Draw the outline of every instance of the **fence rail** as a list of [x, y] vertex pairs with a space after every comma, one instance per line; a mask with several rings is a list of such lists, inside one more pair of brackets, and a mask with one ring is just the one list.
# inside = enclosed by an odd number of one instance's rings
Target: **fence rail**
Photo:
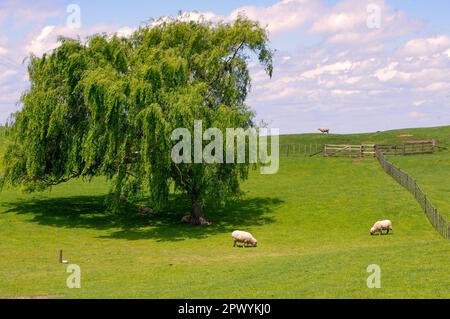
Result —
[[395, 144], [388, 145], [384, 144], [377, 144], [377, 148], [385, 155], [406, 155], [423, 154], [434, 153], [436, 150], [436, 140], [431, 140], [429, 141], [418, 142]]
[[381, 150], [377, 149], [375, 153], [378, 160], [386, 173], [393, 177], [396, 181], [410, 192], [420, 204], [428, 219], [433, 226], [440, 235], [447, 239], [450, 239], [450, 227], [449, 223], [437, 210], [432, 204], [414, 179], [409, 175], [388, 161]]
[[324, 146], [323, 155], [326, 157], [331, 157], [329, 156], [336, 157], [375, 157], [375, 145], [371, 144], [353, 145], [332, 145], [328, 144]]
[[338, 145], [314, 143], [310, 144], [280, 144], [280, 155], [284, 157], [304, 157], [317, 155], [321, 153], [326, 157], [375, 157], [375, 148], [380, 149], [384, 155], [411, 155], [432, 153], [450, 148], [450, 138], [448, 139], [442, 139], [423, 141], [411, 141], [410, 143], [392, 144], [364, 144], [358, 145], [342, 144]]

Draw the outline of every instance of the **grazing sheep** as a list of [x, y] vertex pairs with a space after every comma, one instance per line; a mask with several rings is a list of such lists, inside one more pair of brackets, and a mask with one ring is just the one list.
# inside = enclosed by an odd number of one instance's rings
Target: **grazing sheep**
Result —
[[330, 129], [328, 128], [321, 128], [317, 129], [323, 134], [326, 134], [324, 133], [329, 134], [330, 133]]
[[243, 231], [242, 231], [237, 230], [232, 233], [232, 238], [234, 242], [233, 248], [234, 247], [235, 247], [238, 242], [241, 243], [243, 243], [243, 247], [250, 245], [253, 247], [256, 247], [258, 242], [250, 233]]
[[375, 232], [377, 232], [381, 235], [383, 234], [382, 230], [387, 230], [386, 234], [389, 234], [390, 231], [392, 231], [392, 222], [389, 220], [385, 220], [381, 221], [377, 221], [371, 229], [370, 232], [371, 235], [374, 235]]
[[146, 207], [142, 206], [140, 206], [138, 210], [140, 214], [145, 215], [149, 215], [153, 213], [153, 209], [151, 208]]

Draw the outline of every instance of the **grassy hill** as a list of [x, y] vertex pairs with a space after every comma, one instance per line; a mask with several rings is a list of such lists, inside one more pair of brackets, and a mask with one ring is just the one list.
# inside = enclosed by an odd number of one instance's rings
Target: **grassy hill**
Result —
[[331, 134], [327, 135], [319, 134], [302, 134], [286, 135], [280, 136], [280, 144], [352, 144], [391, 144], [400, 143], [405, 140], [412, 140], [435, 139], [440, 140], [447, 145], [450, 144], [450, 126], [441, 126], [443, 127], [424, 128], [404, 129], [370, 133], [358, 134]]
[[[98, 178], [89, 183], [77, 180], [53, 188], [51, 192], [22, 194], [14, 190], [4, 190], [0, 195], [0, 297], [59, 295], [65, 298], [113, 297], [134, 298], [422, 298], [450, 298], [448, 287], [450, 280], [450, 242], [441, 238], [431, 226], [414, 198], [382, 170], [375, 159], [309, 158], [282, 158], [278, 175], [260, 175], [256, 170], [242, 186], [246, 193], [241, 200], [219, 210], [207, 209], [207, 215], [216, 223], [209, 227], [194, 227], [181, 224], [178, 220], [188, 212], [182, 200], [174, 198], [167, 212], [148, 217], [134, 215], [123, 218], [106, 214], [103, 202], [109, 186], [104, 179]], [[63, 249], [67, 259], [81, 267], [82, 276], [81, 289], [67, 289], [66, 284], [66, 266], [58, 263], [58, 249]], [[230, 235], [235, 228], [250, 231], [260, 241], [257, 248], [233, 248]], [[369, 229], [375, 221], [388, 218], [394, 222], [394, 233], [387, 236], [369, 236]], [[370, 289], [366, 287], [367, 265], [378, 264], [382, 272], [381, 289]], [[295, 140], [307, 142], [333, 137], [296, 135]], [[353, 141], [367, 139], [369, 135], [339, 136], [339, 139]], [[431, 137], [442, 128], [413, 131]], [[378, 138], [395, 138], [397, 132], [378, 133]]]

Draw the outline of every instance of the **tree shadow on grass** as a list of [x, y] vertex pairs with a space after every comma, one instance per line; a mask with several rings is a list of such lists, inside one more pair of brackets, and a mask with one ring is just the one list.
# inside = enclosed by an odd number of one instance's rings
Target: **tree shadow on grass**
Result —
[[172, 197], [167, 208], [163, 211], [147, 216], [139, 215], [135, 206], [129, 204], [122, 206], [122, 214], [118, 215], [107, 213], [105, 203], [106, 196], [80, 196], [74, 197], [37, 199], [6, 204], [9, 208], [5, 213], [14, 213], [32, 216], [31, 221], [43, 225], [67, 228], [84, 228], [111, 231], [107, 234], [100, 236], [100, 238], [112, 238], [132, 240], [149, 239], [160, 241], [178, 241], [191, 238], [201, 239], [216, 234], [249, 227], [258, 226], [274, 222], [274, 211], [284, 203], [281, 199], [264, 197], [237, 200], [229, 203], [223, 208], [206, 208], [205, 213], [208, 219], [212, 220], [214, 224], [210, 226], [195, 226], [182, 224], [180, 220], [185, 215], [189, 214], [189, 203], [183, 198], [176, 196]]

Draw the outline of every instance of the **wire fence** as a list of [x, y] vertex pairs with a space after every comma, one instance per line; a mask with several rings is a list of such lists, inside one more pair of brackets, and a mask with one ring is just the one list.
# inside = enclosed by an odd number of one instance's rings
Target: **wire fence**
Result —
[[450, 147], [450, 137], [446, 138], [444, 138], [436, 139], [437, 144], [438, 146], [436, 147], [443, 149], [449, 149]]
[[394, 179], [411, 193], [420, 204], [428, 219], [438, 233], [446, 239], [450, 239], [450, 227], [449, 223], [437, 210], [432, 204], [429, 200], [426, 195], [421, 189], [417, 183], [416, 180], [396, 166], [389, 162], [380, 150], [376, 150], [376, 156], [386, 173], [393, 177]]
[[287, 157], [305, 157], [317, 155], [323, 153], [324, 145], [325, 144], [320, 144], [316, 143], [318, 144], [281, 144], [280, 147], [280, 156]]

